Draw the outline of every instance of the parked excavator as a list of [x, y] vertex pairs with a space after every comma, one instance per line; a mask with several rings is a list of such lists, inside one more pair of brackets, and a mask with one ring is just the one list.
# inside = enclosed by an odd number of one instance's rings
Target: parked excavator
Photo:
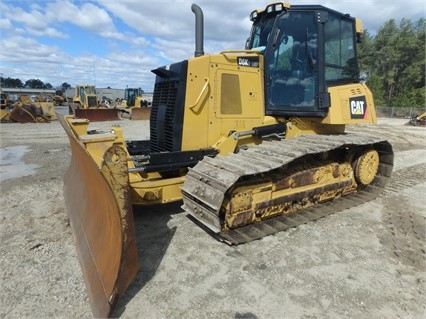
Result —
[[380, 137], [345, 133], [345, 124], [375, 124], [376, 116], [372, 93], [359, 79], [356, 46], [362, 32], [361, 20], [319, 5], [291, 5], [279, 2], [251, 13], [252, 28], [245, 49], [223, 51], [216, 54], [203, 54], [203, 12], [196, 4], [192, 5], [196, 23], [196, 50], [193, 58], [154, 69], [156, 76], [150, 119], [150, 140], [126, 141], [121, 127], [115, 125], [108, 132], [90, 129], [88, 120], [69, 116], [59, 118], [71, 143], [72, 160], [64, 179], [64, 193], [68, 213], [94, 316], [106, 317], [133, 279], [138, 269], [136, 238], [133, 222], [133, 205], [151, 205], [183, 200], [183, 210], [213, 236], [229, 244], [246, 243], [368, 201], [378, 196], [390, 178], [393, 167], [393, 150], [389, 142]]
[[100, 121], [119, 120], [118, 111], [116, 108], [110, 108], [104, 104], [102, 106], [96, 93], [96, 86], [88, 84], [77, 84], [75, 88], [75, 95], [73, 98], [72, 103], [69, 103], [69, 114], [75, 114], [76, 118], [83, 118], [88, 119], [92, 121]]
[[124, 98], [122, 101], [122, 111], [128, 113], [130, 115], [130, 119], [135, 120], [146, 120], [150, 118], [151, 109], [147, 100], [143, 98], [143, 92], [141, 88], [126, 88], [124, 92]]

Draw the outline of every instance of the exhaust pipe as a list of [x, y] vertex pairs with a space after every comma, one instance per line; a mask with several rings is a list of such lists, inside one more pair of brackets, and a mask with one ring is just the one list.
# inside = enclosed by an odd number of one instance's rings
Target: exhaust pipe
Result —
[[203, 44], [203, 40], [204, 22], [202, 9], [197, 5], [196, 4], [192, 4], [191, 9], [192, 11], [195, 15], [195, 52], [194, 56], [196, 57], [204, 55]]

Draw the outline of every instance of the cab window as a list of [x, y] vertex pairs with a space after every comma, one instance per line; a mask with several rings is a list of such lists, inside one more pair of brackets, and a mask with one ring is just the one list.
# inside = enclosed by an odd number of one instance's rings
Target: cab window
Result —
[[343, 17], [330, 13], [329, 15], [329, 19], [325, 25], [324, 31], [325, 37], [325, 78], [327, 82], [343, 81], [351, 82], [358, 78], [358, 67], [356, 64], [355, 54], [354, 29], [353, 22], [348, 20]]

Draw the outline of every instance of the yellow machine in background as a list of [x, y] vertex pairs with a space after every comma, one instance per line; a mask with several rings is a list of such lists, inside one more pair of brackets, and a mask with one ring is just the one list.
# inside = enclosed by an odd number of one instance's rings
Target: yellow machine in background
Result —
[[0, 118], [1, 122], [6, 122], [10, 121], [10, 102], [8, 97], [0, 88]]
[[274, 3], [259, 11], [253, 11], [250, 17], [253, 24], [245, 49], [223, 51], [216, 54], [203, 55], [203, 13], [197, 5], [191, 6], [196, 18], [196, 44], [195, 57], [153, 70], [156, 76], [150, 119], [150, 140], [125, 141], [120, 127], [113, 127], [107, 132], [89, 130], [89, 120], [72, 117], [59, 117], [71, 143], [72, 161], [64, 182], [64, 195], [94, 315], [103, 317], [108, 315], [117, 298], [125, 291], [138, 270], [136, 242], [133, 224], [132, 205], [151, 205], [183, 200], [183, 209], [217, 238], [230, 244], [246, 243], [375, 198], [383, 189], [390, 177], [393, 166], [393, 147], [380, 137], [362, 136], [344, 133], [347, 124], [375, 124], [376, 116], [372, 94], [365, 84], [360, 82], [356, 48], [362, 29], [360, 20], [319, 5], [291, 5], [284, 3]]
[[81, 118], [86, 118], [92, 121], [98, 121], [119, 120], [118, 114], [118, 110], [115, 108], [110, 108], [105, 105], [101, 105], [98, 97], [96, 91], [95, 85], [77, 84], [75, 90], [75, 96], [73, 97], [73, 101], [69, 105], [69, 114], [75, 114], [76, 117]]
[[96, 93], [96, 89], [95, 85], [89, 85], [77, 84], [75, 88], [75, 95], [73, 98], [74, 107], [77, 108], [97, 108], [99, 105], [99, 100]]
[[133, 120], [145, 120], [150, 118], [151, 109], [148, 104], [147, 100], [143, 98], [142, 93], [142, 88], [126, 88], [124, 94], [124, 98], [122, 101], [122, 107], [126, 109], [130, 109], [130, 118]]
[[2, 92], [4, 91], [0, 89], [0, 103], [1, 109], [3, 109], [9, 106], [10, 106], [10, 102], [8, 97], [6, 93]]
[[413, 116], [407, 124], [407, 125], [420, 126], [425, 126], [426, 124], [426, 112], [424, 112], [418, 115], [414, 116]]
[[52, 96], [52, 100], [53, 100], [55, 106], [61, 106], [65, 101], [64, 94], [65, 93], [60, 90], [56, 90], [55, 94]]
[[1, 118], [2, 122], [39, 123], [43, 123], [52, 121], [57, 119], [54, 104], [49, 95], [44, 94], [40, 94], [32, 100], [28, 95], [21, 95], [18, 101], [11, 106], [10, 103], [6, 103], [7, 107], [3, 108], [2, 104]]
[[41, 93], [37, 96], [36, 97], [34, 103], [33, 101], [33, 105], [35, 105], [35, 113], [38, 117], [42, 117], [48, 121], [56, 120], [57, 119], [53, 100], [51, 96], [46, 94]]

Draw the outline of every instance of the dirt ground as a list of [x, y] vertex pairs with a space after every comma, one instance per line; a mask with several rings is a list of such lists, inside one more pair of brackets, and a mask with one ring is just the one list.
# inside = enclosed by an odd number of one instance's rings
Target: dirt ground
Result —
[[[384, 136], [394, 145], [395, 165], [390, 185], [382, 195], [375, 200], [285, 232], [243, 245], [231, 247], [216, 241], [191, 221], [180, 207], [181, 203], [135, 211], [135, 221], [140, 261], [140, 269], [135, 280], [121, 300], [112, 316], [123, 318], [266, 318], [425, 318], [426, 302], [426, 208], [425, 204], [426, 184], [426, 128], [405, 126], [406, 119], [380, 119], [377, 126], [352, 126], [347, 131]], [[58, 121], [46, 124], [0, 124], [0, 172], [1, 184], [0, 215], [0, 281], [0, 318], [90, 318], [92, 315], [67, 216], [62, 193], [62, 178], [68, 166], [71, 154], [67, 138]], [[124, 120], [119, 122], [104, 122], [92, 123], [98, 128], [108, 128], [112, 123], [121, 125], [127, 139], [148, 139], [148, 121], [134, 121]]]

